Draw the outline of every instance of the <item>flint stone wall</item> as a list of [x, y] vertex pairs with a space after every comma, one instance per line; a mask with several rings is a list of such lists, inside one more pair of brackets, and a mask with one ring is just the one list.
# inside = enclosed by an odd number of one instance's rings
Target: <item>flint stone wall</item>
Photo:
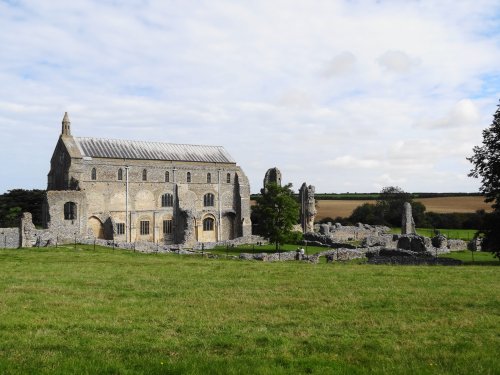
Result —
[[390, 228], [383, 226], [373, 226], [366, 224], [359, 223], [355, 226], [343, 226], [339, 223], [332, 224], [328, 223], [326, 224], [321, 224], [319, 228], [319, 233], [331, 237], [335, 241], [349, 241], [362, 240], [369, 236], [379, 236], [390, 232]]
[[19, 248], [20, 246], [20, 232], [19, 228], [0, 228], [0, 248]]

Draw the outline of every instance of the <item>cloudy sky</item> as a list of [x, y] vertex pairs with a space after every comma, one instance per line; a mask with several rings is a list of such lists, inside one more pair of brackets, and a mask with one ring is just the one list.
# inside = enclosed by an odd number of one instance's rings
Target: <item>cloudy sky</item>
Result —
[[466, 177], [471, 165], [465, 159], [481, 140], [481, 130], [490, 124], [500, 97], [500, 2], [496, 0], [361, 1], [261, 0], [244, 1], [90, 0], [0, 0], [0, 193], [13, 188], [45, 188], [50, 158], [60, 133], [62, 115], [68, 110], [74, 135], [224, 146], [249, 175], [252, 192], [259, 192], [266, 169], [276, 166], [283, 172], [283, 179], [298, 188], [303, 181], [316, 186], [316, 192], [372, 192], [393, 184], [407, 191], [449, 192], [478, 191], [479, 181]]

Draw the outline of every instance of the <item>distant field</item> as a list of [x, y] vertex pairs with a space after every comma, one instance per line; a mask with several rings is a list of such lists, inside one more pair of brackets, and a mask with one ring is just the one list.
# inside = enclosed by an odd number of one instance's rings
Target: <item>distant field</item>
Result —
[[[472, 213], [480, 209], [491, 211], [491, 206], [485, 203], [483, 197], [477, 196], [464, 196], [460, 197], [448, 197], [426, 198], [415, 199], [426, 206], [428, 212], [445, 213], [452, 213], [456, 212], [465, 213]], [[339, 216], [344, 217], [350, 216], [353, 210], [357, 207], [365, 203], [376, 203], [372, 200], [318, 200], [317, 205], [318, 213], [316, 219], [319, 220], [326, 217], [334, 218]]]

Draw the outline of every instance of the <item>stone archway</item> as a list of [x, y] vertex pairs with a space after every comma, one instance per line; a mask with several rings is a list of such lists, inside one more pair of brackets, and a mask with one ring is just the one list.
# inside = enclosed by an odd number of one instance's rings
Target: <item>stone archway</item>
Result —
[[94, 236], [99, 239], [105, 239], [104, 230], [104, 226], [102, 222], [99, 218], [93, 216], [89, 218], [87, 225], [87, 227], [91, 229], [93, 233]]

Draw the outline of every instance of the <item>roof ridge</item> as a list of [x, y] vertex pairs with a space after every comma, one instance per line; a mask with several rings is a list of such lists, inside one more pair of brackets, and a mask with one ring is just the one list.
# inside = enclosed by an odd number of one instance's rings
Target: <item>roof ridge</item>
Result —
[[102, 140], [109, 141], [130, 142], [136, 143], [139, 142], [151, 143], [160, 144], [167, 144], [171, 145], [188, 146], [213, 147], [217, 147], [224, 148], [224, 146], [220, 145], [210, 145], [196, 144], [180, 143], [176, 143], [157, 141], [136, 140], [126, 139], [111, 138], [91, 137], [83, 137], [79, 136], [73, 138], [78, 139], [85, 139]]

